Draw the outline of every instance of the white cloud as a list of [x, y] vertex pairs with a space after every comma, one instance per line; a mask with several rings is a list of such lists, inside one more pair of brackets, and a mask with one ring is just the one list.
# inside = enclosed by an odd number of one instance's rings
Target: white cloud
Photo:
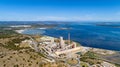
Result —
[[45, 21], [47, 20], [52, 21], [58, 20], [61, 21], [59, 20], [65, 21], [63, 20], [68, 20], [68, 18], [64, 17], [51, 16], [45, 16], [43, 17], [39, 17], [38, 20]]
[[89, 15], [84, 15], [86, 16], [78, 16], [66, 17], [54, 16], [44, 16], [37, 18], [37, 20], [46, 21], [46, 20], [53, 21], [83, 21], [90, 20], [94, 20], [94, 17]]
[[73, 20], [82, 21], [86, 21], [95, 20], [94, 17], [90, 16], [80, 16], [82, 17], [78, 16], [80, 17], [72, 17]]
[[[104, 15], [98, 16], [97, 14], [86, 14], [86, 15], [80, 15], [80, 16], [65, 16], [65, 17], [62, 17], [62, 16], [36, 16], [36, 17], [33, 17], [33, 16], [25, 16], [24, 18], [23, 16], [17, 16], [17, 17], [9, 17], [8, 19], [6, 16], [0, 16], [0, 20], [16, 20], [16, 21], [112, 21], [114, 20], [117, 21], [120, 20], [119, 16], [120, 17], [120, 12], [117, 13], [118, 14], [113, 16], [113, 15], [112, 16], [104, 16]], [[7, 18], [7, 19], [6, 19]]]

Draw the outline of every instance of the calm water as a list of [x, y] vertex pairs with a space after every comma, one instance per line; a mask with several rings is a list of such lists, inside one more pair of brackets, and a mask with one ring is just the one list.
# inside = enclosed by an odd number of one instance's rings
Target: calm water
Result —
[[[66, 24], [62, 23], [60, 24], [56, 27], [48, 29], [35, 29], [27, 30], [22, 33], [27, 34], [34, 34], [38, 33], [36, 34], [41, 33], [39, 34], [47, 35], [55, 37], [63, 36], [65, 40], [66, 38], [67, 40], [68, 33], [72, 34], [71, 35], [71, 40], [76, 41], [80, 43], [85, 46], [100, 48], [114, 50], [120, 51], [120, 28], [114, 27], [101, 26], [97, 26], [93, 23], [72, 23], [68, 24], [68, 23]], [[60, 29], [62, 28], [69, 28], [67, 29]], [[119, 25], [120, 23], [118, 24], [116, 25]]]

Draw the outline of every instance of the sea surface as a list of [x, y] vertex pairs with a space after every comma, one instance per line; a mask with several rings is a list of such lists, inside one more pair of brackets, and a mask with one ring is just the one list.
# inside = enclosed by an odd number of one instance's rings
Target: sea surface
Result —
[[58, 37], [62, 36], [65, 38], [63, 39], [68, 39], [68, 33], [70, 33], [71, 40], [75, 41], [79, 43], [84, 46], [99, 48], [113, 50], [120, 51], [120, 26], [119, 28], [120, 23], [115, 24], [113, 23], [107, 23], [108, 25], [105, 24], [104, 26], [98, 25], [100, 24], [92, 23], [73, 23], [75, 22], [69, 24], [69, 23], [64, 24], [66, 23], [61, 23], [57, 25], [59, 26], [52, 28], [47, 28], [37, 29], [39, 28], [35, 29], [30, 29], [23, 32], [25, 34], [39, 34], [37, 33], [41, 34], [55, 37], [60, 38]]
[[[62, 37], [63, 35], [64, 39], [68, 39], [68, 33], [70, 33], [71, 40], [75, 41], [79, 43], [84, 46], [99, 48], [113, 50], [120, 51], [120, 22], [115, 22], [117, 23], [113, 22], [52, 22], [54, 23], [50, 22], [51, 23], [47, 22], [42, 22], [42, 24], [57, 24], [57, 26], [52, 28], [43, 28], [29, 29], [24, 31], [23, 34], [39, 34], [51, 36], [59, 38], [61, 35]], [[26, 24], [29, 24], [29, 22], [26, 22]], [[30, 25], [32, 23], [31, 21]], [[37, 23], [39, 23], [38, 21]]]

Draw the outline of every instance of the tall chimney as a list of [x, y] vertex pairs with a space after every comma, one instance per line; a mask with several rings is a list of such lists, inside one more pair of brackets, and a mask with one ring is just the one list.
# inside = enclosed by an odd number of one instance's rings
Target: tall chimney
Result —
[[64, 44], [65, 46], [64, 42], [63, 37], [60, 37], [60, 44], [61, 48], [64, 48]]
[[70, 46], [70, 33], [68, 33], [68, 43]]

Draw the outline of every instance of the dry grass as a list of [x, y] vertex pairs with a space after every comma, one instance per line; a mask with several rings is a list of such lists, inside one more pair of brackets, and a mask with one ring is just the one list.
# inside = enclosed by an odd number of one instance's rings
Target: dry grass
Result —
[[[0, 54], [1, 52], [0, 57], [0, 67], [24, 67], [22, 66], [27, 67], [39, 67], [39, 63], [42, 62], [47, 62], [43, 60], [45, 59], [43, 58], [37, 53], [33, 52], [28, 49], [23, 49], [18, 51], [10, 50], [6, 49], [6, 48], [0, 47], [1, 48], [2, 48], [2, 50], [0, 49], [1, 50]], [[4, 54], [3, 51], [3, 50], [5, 50]]]

